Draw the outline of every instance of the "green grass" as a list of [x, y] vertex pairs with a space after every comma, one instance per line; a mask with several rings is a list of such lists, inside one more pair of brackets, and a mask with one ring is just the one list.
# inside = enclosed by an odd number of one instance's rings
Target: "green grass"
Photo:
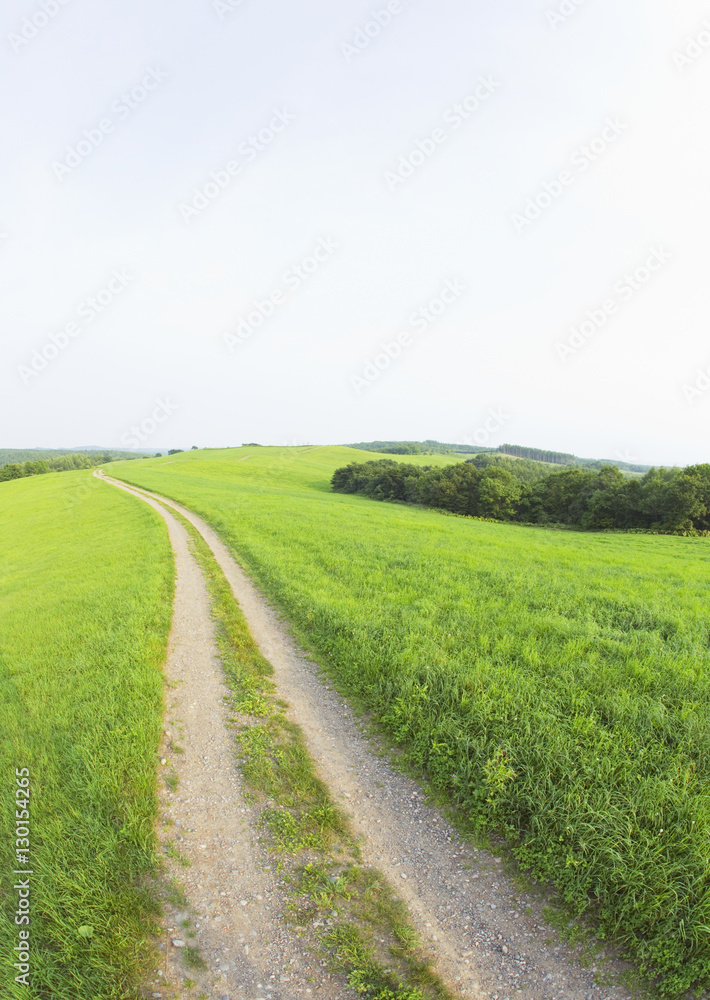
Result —
[[[163, 706], [163, 663], [170, 620], [173, 570], [167, 536], [161, 521], [146, 505], [80, 471], [0, 483], [0, 598], [0, 888], [0, 996], [44, 1000], [105, 1000], [135, 996], [157, 905], [147, 887], [155, 866], [153, 825], [156, 813], [155, 776]], [[11, 956], [19, 928], [14, 923], [17, 893], [13, 890], [16, 767], [30, 770], [31, 989], [15, 983]]]
[[330, 493], [331, 472], [362, 454], [345, 448], [304, 449], [248, 448], [187, 454], [168, 465], [164, 459], [112, 466], [111, 473], [184, 502], [214, 525], [249, 572], [286, 615], [298, 636], [345, 690], [378, 719], [412, 765], [423, 770], [475, 830], [504, 832], [520, 864], [540, 879], [554, 882], [566, 904], [633, 955], [644, 975], [659, 975], [661, 991], [673, 996], [697, 981], [710, 985], [710, 615], [708, 610], [709, 544], [705, 539], [558, 532], [481, 522]]

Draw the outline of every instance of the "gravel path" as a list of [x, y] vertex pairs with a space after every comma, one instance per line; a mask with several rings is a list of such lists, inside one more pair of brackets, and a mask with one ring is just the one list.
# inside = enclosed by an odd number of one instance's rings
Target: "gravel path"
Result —
[[[312, 954], [302, 952], [298, 940], [280, 920], [284, 902], [282, 889], [254, 829], [252, 809], [244, 798], [234, 752], [234, 740], [228, 725], [230, 693], [224, 681], [211, 616], [211, 604], [202, 572], [189, 548], [188, 536], [183, 526], [157, 502], [146, 499], [166, 520], [177, 571], [172, 623], [165, 669], [167, 685], [165, 733], [162, 746], [163, 776], [177, 775], [175, 791], [161, 781], [159, 835], [161, 844], [189, 862], [189, 867], [171, 855], [164, 857], [170, 877], [180, 885], [188, 903], [166, 907], [166, 937], [160, 946], [164, 959], [149, 986], [148, 995], [163, 1000], [201, 996], [231, 1000], [262, 998], [276, 1000], [308, 1000], [312, 995], [330, 1000], [351, 1000], [352, 992], [335, 977], [329, 977]], [[207, 969], [189, 968], [186, 949], [197, 947]], [[194, 987], [185, 987], [185, 979], [193, 980]]]
[[[161, 512], [167, 521], [176, 558], [178, 581], [167, 678], [178, 681], [173, 711], [184, 721], [180, 741], [186, 752], [176, 758], [180, 784], [176, 795], [167, 795], [169, 814], [184, 833], [177, 847], [190, 858], [193, 867], [179, 870], [189, 898], [202, 916], [196, 938], [213, 968], [218, 954], [223, 979], [207, 995], [234, 998], [307, 996], [313, 988], [318, 996], [353, 996], [351, 991], [309, 966], [315, 961], [302, 954], [280, 921], [280, 892], [259, 851], [240, 789], [222, 698], [227, 694], [217, 658], [205, 582], [187, 547], [186, 532], [159, 504], [179, 510], [205, 538], [228, 580], [262, 652], [273, 665], [279, 695], [290, 705], [288, 716], [301, 727], [320, 775], [363, 838], [363, 858], [385, 874], [409, 908], [413, 924], [432, 949], [439, 973], [461, 996], [494, 1000], [622, 1000], [630, 995], [624, 988], [594, 985], [596, 966], [583, 967], [575, 950], [549, 942], [554, 935], [542, 917], [542, 902], [521, 892], [496, 858], [465, 843], [437, 810], [428, 806], [420, 788], [378, 756], [345, 701], [317, 673], [315, 665], [296, 645], [279, 617], [247, 577], [212, 528], [181, 505], [100, 475], [102, 479], [141, 497]], [[612, 980], [624, 967], [607, 961], [599, 970]]]

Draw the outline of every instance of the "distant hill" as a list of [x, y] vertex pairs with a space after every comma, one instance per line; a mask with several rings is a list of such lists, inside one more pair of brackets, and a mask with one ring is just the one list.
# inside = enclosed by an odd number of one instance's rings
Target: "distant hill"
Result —
[[635, 464], [613, 459], [585, 459], [571, 454], [509, 444], [503, 444], [497, 449], [499, 453], [517, 458], [542, 462], [550, 464], [595, 469], [599, 469], [606, 465], [613, 465], [624, 471], [636, 473], [644, 473], [650, 470], [651, 466]]
[[88, 446], [83, 448], [65, 449], [0, 449], [0, 466], [7, 464], [22, 463], [29, 461], [33, 462], [77, 454], [88, 455], [94, 458], [94, 453], [98, 451], [109, 456], [111, 460], [124, 460], [141, 457], [145, 452], [122, 451], [109, 449], [97, 448]]
[[383, 454], [462, 454], [473, 455], [493, 451], [497, 449], [462, 444], [448, 443], [443, 443], [432, 440], [427, 440], [422, 442], [410, 441], [385, 441], [363, 442], [346, 446], [361, 450], [376, 452]]
[[516, 459], [523, 459], [548, 465], [598, 469], [608, 465], [613, 465], [627, 473], [642, 474], [650, 470], [651, 466], [630, 463], [614, 459], [585, 459], [571, 454], [536, 448], [509, 444], [505, 444], [495, 448], [453, 443], [443, 443], [432, 440], [420, 441], [382, 441], [364, 442], [347, 445], [356, 449], [384, 454], [451, 454], [476, 455], [496, 453]]

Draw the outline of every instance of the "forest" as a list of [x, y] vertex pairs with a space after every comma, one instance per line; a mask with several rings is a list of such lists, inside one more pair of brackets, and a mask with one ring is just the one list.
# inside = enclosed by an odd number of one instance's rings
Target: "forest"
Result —
[[710, 463], [683, 468], [653, 468], [643, 475], [631, 478], [611, 464], [596, 471], [568, 467], [542, 476], [530, 468], [534, 463], [521, 460], [498, 464], [488, 456], [478, 456], [474, 459], [440, 468], [417, 466], [388, 459], [352, 464], [335, 470], [331, 483], [334, 492], [359, 494], [378, 500], [399, 502], [446, 510], [450, 513], [510, 522], [566, 527], [584, 530], [638, 530], [674, 534], [696, 535], [710, 532]]

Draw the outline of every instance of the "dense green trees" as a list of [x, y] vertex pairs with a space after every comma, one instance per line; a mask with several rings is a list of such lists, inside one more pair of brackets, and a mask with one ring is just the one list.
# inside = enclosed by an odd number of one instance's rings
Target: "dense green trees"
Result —
[[0, 481], [5, 481], [53, 472], [57, 472], [91, 468], [113, 461], [110, 453], [92, 453], [91, 454], [73, 453], [36, 461], [26, 461], [22, 463], [11, 463], [0, 466]]
[[575, 465], [578, 461], [577, 457], [571, 454], [529, 447], [507, 444], [499, 446], [499, 451], [516, 457], [548, 463], [563, 465]]
[[512, 473], [515, 478], [524, 483], [534, 483], [549, 476], [551, 471], [550, 466], [537, 460], [517, 459], [498, 453], [490, 453], [486, 454], [480, 454], [466, 461], [470, 462], [480, 469], [484, 469], [490, 466], [505, 468]]
[[483, 456], [472, 461], [438, 468], [416, 466], [387, 459], [353, 464], [336, 470], [331, 482], [336, 492], [361, 494], [375, 499], [420, 504], [459, 514], [527, 523], [568, 526], [587, 530], [632, 529], [691, 534], [710, 530], [710, 464], [695, 465], [684, 469], [652, 469], [640, 478], [627, 478], [614, 466], [605, 466], [598, 471], [569, 468], [540, 477], [532, 474], [526, 461], [509, 461], [504, 465]]

